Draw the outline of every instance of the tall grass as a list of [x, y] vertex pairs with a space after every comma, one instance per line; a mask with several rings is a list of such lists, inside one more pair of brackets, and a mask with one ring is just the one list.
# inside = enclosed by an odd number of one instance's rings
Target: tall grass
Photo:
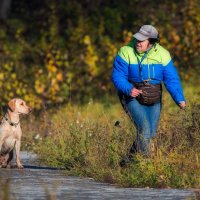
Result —
[[[123, 186], [142, 187], [153, 187], [196, 188], [200, 188], [200, 115], [198, 99], [199, 94], [195, 91], [191, 97], [192, 88], [188, 88], [185, 93], [189, 97], [187, 110], [179, 110], [170, 99], [169, 95], [164, 94], [163, 103], [163, 110], [157, 136], [153, 143], [155, 147], [149, 158], [145, 158], [141, 155], [136, 155], [136, 162], [131, 164], [126, 168], [119, 168], [119, 160], [124, 157], [136, 136], [136, 131], [129, 119], [121, 108], [119, 103], [113, 104], [105, 104], [90, 101], [86, 106], [77, 106], [70, 104], [60, 108], [46, 111], [38, 117], [30, 119], [33, 121], [25, 129], [30, 132], [24, 139], [26, 146], [36, 152], [44, 163], [54, 167], [62, 167], [68, 170], [68, 174], [72, 175], [87, 176], [92, 177], [97, 180], [113, 183]], [[119, 126], [115, 126], [116, 121], [120, 122]]]

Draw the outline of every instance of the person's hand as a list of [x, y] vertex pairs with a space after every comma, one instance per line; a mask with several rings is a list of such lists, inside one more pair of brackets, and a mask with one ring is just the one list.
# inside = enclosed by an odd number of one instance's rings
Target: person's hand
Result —
[[181, 101], [180, 103], [179, 101], [179, 106], [181, 109], [185, 109], [186, 108], [186, 104], [185, 101]]
[[135, 88], [134, 87], [131, 91], [130, 96], [135, 98], [136, 97], [143, 92], [141, 91], [143, 90], [139, 90]]

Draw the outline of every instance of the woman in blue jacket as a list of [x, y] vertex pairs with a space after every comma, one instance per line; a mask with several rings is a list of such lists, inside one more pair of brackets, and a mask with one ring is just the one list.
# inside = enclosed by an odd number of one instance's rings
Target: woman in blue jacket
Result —
[[[128, 44], [120, 48], [119, 52], [115, 58], [113, 66], [112, 79], [113, 82], [118, 91], [119, 97], [124, 109], [126, 110], [137, 128], [137, 138], [132, 147], [130, 153], [140, 152], [146, 155], [149, 153], [149, 147], [150, 139], [155, 136], [160, 116], [162, 90], [161, 85], [162, 81], [175, 102], [181, 109], [184, 109], [186, 105], [181, 85], [179, 76], [168, 51], [159, 44], [159, 37], [157, 29], [151, 25], [143, 25], [137, 33], [133, 35], [133, 40]], [[123, 161], [124, 165], [125, 161]]]

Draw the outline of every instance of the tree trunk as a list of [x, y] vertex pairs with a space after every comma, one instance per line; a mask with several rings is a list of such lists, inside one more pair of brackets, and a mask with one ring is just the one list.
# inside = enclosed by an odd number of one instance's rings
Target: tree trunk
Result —
[[0, 18], [2, 19], [6, 19], [8, 16], [8, 12], [10, 8], [11, 4], [11, 0], [1, 0], [0, 3]]

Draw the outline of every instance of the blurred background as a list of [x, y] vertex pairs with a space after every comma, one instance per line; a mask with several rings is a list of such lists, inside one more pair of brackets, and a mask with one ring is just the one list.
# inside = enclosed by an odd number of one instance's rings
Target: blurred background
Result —
[[[200, 77], [200, 5], [199, 0], [161, 0], [149, 1], [145, 0], [23, 0], [0, 0], [0, 106], [4, 106], [12, 97], [19, 97], [23, 99], [37, 111], [22, 120], [23, 135], [22, 150], [35, 152], [47, 166], [62, 167], [70, 170], [70, 175], [76, 175], [91, 177], [104, 182], [116, 183], [120, 186], [200, 188], [200, 111]], [[156, 148], [149, 159], [138, 156], [138, 163], [132, 165], [125, 170], [121, 170], [118, 164], [122, 157], [126, 155], [137, 133], [128, 117], [123, 111], [117, 97], [117, 93], [111, 81], [112, 65], [119, 48], [131, 41], [133, 35], [143, 24], [153, 24], [159, 31], [162, 45], [169, 50], [180, 75], [187, 103], [187, 110], [180, 110], [173, 101], [168, 93], [164, 90], [162, 99], [163, 105], [162, 114], [157, 136], [154, 142]]]
[[98, 0], [94, 1], [90, 0], [22, 0], [0, 0], [0, 83], [1, 105], [7, 104], [8, 100], [14, 97], [21, 97], [36, 109], [40, 109], [45, 106], [49, 107], [71, 101], [84, 103], [89, 101], [89, 99], [98, 99], [114, 94], [115, 90], [110, 80], [113, 60], [119, 48], [130, 41], [133, 33], [137, 31], [142, 24], [153, 24], [159, 31], [162, 45], [169, 50], [180, 73], [182, 80], [188, 82], [193, 81], [195, 88], [198, 80], [200, 59], [200, 11], [199, 0], [185, 0], [181, 1], [177, 0], [171, 1], [167, 0], [163, 0], [161, 4], [159, 0], [150, 1], [146, 0]]

